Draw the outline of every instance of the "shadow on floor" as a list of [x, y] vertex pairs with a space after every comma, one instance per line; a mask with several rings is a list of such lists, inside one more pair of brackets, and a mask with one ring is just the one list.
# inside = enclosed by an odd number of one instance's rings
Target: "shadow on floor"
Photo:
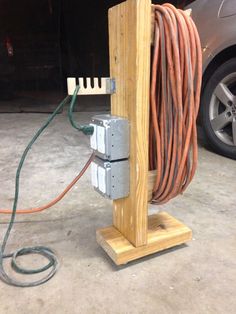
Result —
[[[50, 91], [30, 92], [28, 91], [15, 94], [15, 95], [8, 99], [0, 99], [0, 113], [49, 113], [53, 112], [58, 105], [66, 96], [64, 93], [56, 91]], [[99, 96], [82, 96], [78, 97], [77, 105], [75, 111], [81, 112], [106, 111], [110, 111], [110, 97], [107, 95], [103, 95]]]

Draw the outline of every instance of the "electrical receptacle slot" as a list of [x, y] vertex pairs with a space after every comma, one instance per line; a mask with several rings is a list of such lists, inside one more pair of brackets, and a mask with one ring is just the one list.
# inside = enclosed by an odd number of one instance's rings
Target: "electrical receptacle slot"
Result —
[[91, 125], [94, 127], [94, 132], [90, 139], [90, 144], [95, 153], [95, 155], [102, 159], [111, 161], [125, 159], [129, 158], [129, 120], [115, 116], [107, 115], [98, 115], [93, 117]]
[[129, 185], [129, 160], [113, 161], [114, 162], [107, 161], [97, 158], [96, 157], [92, 163], [91, 170], [92, 184], [95, 190], [105, 197], [114, 200], [126, 197], [129, 195], [130, 186]]
[[113, 116], [106, 114], [108, 115], [98, 115], [93, 117], [91, 125], [94, 131], [90, 139], [90, 144], [96, 157], [95, 158], [91, 168], [92, 175], [92, 185], [94, 186], [95, 190], [105, 197], [114, 200], [126, 197], [129, 195], [130, 183], [129, 172], [129, 120], [117, 116]]

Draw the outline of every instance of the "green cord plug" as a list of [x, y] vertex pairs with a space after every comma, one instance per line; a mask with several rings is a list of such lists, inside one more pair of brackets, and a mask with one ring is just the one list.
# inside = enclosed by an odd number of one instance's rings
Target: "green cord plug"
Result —
[[94, 127], [90, 125], [85, 125], [80, 127], [80, 131], [81, 131], [86, 135], [92, 135], [94, 132]]
[[92, 135], [94, 131], [94, 127], [90, 125], [85, 125], [83, 126], [79, 125], [78, 126], [74, 120], [73, 116], [74, 108], [76, 104], [77, 95], [80, 87], [79, 88], [79, 84], [75, 89], [74, 93], [72, 97], [70, 105], [68, 110], [68, 114], [69, 120], [72, 126], [79, 131], [81, 131], [86, 135]]

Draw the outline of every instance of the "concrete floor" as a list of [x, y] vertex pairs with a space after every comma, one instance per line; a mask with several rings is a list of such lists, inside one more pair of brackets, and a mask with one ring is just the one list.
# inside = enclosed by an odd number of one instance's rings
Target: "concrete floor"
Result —
[[[165, 206], [151, 207], [150, 212], [166, 210], [187, 224], [193, 230], [194, 240], [187, 245], [131, 263], [123, 267], [116, 267], [96, 243], [95, 234], [96, 229], [111, 224], [112, 217], [111, 203], [94, 192], [90, 184], [89, 170], [82, 179], [60, 204], [42, 213], [25, 216], [18, 216], [8, 244], [7, 251], [11, 251], [23, 246], [38, 245], [46, 245], [56, 250], [61, 263], [60, 269], [54, 278], [42, 286], [24, 289], [11, 287], [0, 282], [0, 313], [115, 313], [169, 313], [194, 314], [219, 313], [236, 314], [236, 162], [214, 154], [201, 146], [200, 151], [198, 172], [191, 186], [184, 195], [177, 198]], [[19, 207], [29, 207], [45, 203], [59, 193], [78, 172], [90, 155], [88, 139], [71, 128], [63, 112], [44, 134], [32, 150], [22, 173]], [[12, 207], [15, 169], [22, 151], [32, 135], [46, 118], [44, 114], [1, 114], [0, 119], [0, 191], [1, 207]], [[24, 265], [38, 265], [42, 260], [31, 256], [24, 257]], [[0, 229], [2, 236], [6, 228], [7, 216], [0, 216]], [[90, 113], [76, 113], [80, 122], [89, 121]]]

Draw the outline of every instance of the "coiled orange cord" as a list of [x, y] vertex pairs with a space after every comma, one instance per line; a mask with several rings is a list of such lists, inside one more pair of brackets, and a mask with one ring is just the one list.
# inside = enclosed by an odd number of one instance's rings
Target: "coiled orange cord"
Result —
[[[71, 189], [79, 180], [83, 175], [86, 171], [91, 163], [94, 157], [93, 154], [92, 154], [89, 159], [86, 163], [82, 170], [80, 172], [71, 183], [67, 186], [65, 190], [55, 198], [47, 204], [36, 208], [26, 209], [22, 209], [16, 210], [16, 213], [19, 214], [29, 214], [33, 213], [40, 212], [49, 208], [50, 208], [59, 202]], [[8, 209], [0, 209], [0, 214], [12, 214], [12, 210]]]
[[[196, 121], [199, 108], [201, 87], [202, 67], [202, 58], [201, 45], [196, 27], [192, 19], [184, 11], [176, 9], [172, 4], [166, 4], [162, 5], [153, 5], [155, 13], [155, 33], [151, 81], [151, 105], [149, 151], [149, 160], [150, 170], [156, 170], [157, 174], [153, 192], [152, 204], [164, 204], [179, 194], [183, 193], [191, 181], [196, 171], [198, 154]], [[21, 214], [26, 214], [39, 212], [49, 208], [58, 203], [82, 176], [87, 169], [93, 158], [93, 154], [80, 173], [59, 196], [47, 204], [37, 208], [17, 210], [16, 213]], [[6, 209], [0, 209], [0, 213], [5, 214], [12, 214], [12, 210]]]
[[194, 176], [196, 170], [198, 154], [196, 121], [199, 109], [202, 71], [202, 58], [201, 45], [196, 27], [192, 19], [184, 11], [176, 9], [172, 4], [165, 4], [163, 5], [153, 5], [155, 17], [155, 35], [152, 65], [151, 86], [151, 105], [150, 128], [150, 144], [149, 158], [150, 170], [156, 170], [157, 174], [153, 192], [152, 204], [164, 204], [179, 194], [184, 192]]

